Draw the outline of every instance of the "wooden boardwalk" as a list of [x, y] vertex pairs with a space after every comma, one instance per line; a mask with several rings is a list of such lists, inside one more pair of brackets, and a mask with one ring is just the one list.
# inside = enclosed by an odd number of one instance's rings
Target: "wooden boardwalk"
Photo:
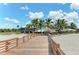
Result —
[[7, 52], [2, 53], [1, 56], [2, 54], [5, 55], [49, 55], [49, 48], [48, 37], [46, 36], [38, 36], [34, 37], [31, 39], [30, 40], [26, 39], [25, 43], [21, 44], [17, 47], [12, 49]]

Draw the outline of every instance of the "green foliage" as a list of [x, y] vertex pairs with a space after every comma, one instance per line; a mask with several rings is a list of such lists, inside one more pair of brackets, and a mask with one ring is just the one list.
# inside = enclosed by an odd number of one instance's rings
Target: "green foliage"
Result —
[[28, 24], [27, 23], [26, 28], [31, 29], [32, 28], [32, 24]]
[[[35, 30], [36, 30], [40, 29], [42, 33], [42, 29], [45, 28], [46, 30], [46, 27], [50, 28], [50, 29], [59, 31], [60, 32], [62, 30], [67, 29], [65, 28], [77, 29], [77, 28], [76, 24], [72, 23], [69, 24], [71, 25], [68, 25], [66, 20], [64, 19], [58, 19], [54, 21], [56, 22], [52, 22], [52, 19], [48, 18], [48, 19], [43, 20], [45, 19], [33, 19], [30, 24], [27, 24], [25, 28], [30, 29], [35, 28]], [[15, 32], [16, 34], [20, 34], [20, 32], [19, 28], [20, 30], [19, 25], [17, 25], [17, 28], [19, 29], [13, 29], [15, 28], [11, 29], [0, 29], [0, 32]]]
[[65, 19], [58, 19], [55, 24], [56, 27], [63, 30], [63, 29], [67, 28], [68, 24], [66, 23]]
[[15, 32], [15, 34], [21, 34], [21, 32]]
[[17, 28], [19, 28], [19, 25], [17, 25]]
[[28, 24], [27, 23], [26, 28], [32, 28], [41, 29], [42, 32], [42, 28], [46, 28], [47, 27], [53, 30], [53, 29], [60, 30], [66, 29], [68, 25], [66, 20], [64, 19], [59, 19], [54, 22], [51, 21], [53, 20], [49, 18], [45, 20], [41, 19], [33, 19], [30, 24]]
[[47, 19], [46, 20], [46, 26], [49, 27], [52, 25], [52, 22], [50, 18], [49, 18]]
[[70, 25], [71, 29], [77, 29], [77, 28], [76, 24], [72, 22]]
[[33, 26], [33, 28], [38, 28], [39, 26], [39, 19], [33, 19], [31, 22], [31, 23]]

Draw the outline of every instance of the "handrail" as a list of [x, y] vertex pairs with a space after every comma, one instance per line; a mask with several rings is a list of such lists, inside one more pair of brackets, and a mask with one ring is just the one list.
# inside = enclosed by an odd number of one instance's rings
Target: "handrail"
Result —
[[25, 41], [25, 38], [26, 36], [21, 37], [23, 38], [19, 38], [18, 37], [6, 40], [0, 41], [0, 53], [5, 52], [6, 52], [11, 49], [15, 47], [18, 47], [19, 45], [19, 43], [20, 39], [22, 39], [22, 43], [26, 42]]
[[57, 43], [52, 39], [50, 34], [48, 34], [48, 40], [50, 40], [50, 42], [49, 42], [51, 46], [52, 53], [55, 55], [65, 55], [65, 54], [61, 48], [60, 49], [60, 44]]
[[[27, 36], [24, 36], [21, 38], [13, 38], [9, 40], [1, 41], [0, 44], [2, 43], [4, 43], [4, 45], [2, 44], [2, 46], [0, 46], [0, 54], [2, 52], [6, 52], [15, 47], [18, 47], [19, 46], [19, 42], [22, 41], [20, 42], [25, 43], [25, 37]], [[50, 40], [50, 42], [49, 42], [51, 47], [52, 53], [55, 55], [65, 55], [65, 54], [60, 47], [60, 44], [57, 43], [52, 39], [50, 33], [48, 36], [48, 40]], [[20, 39], [21, 39], [23, 40], [21, 41]], [[37, 35], [37, 34], [36, 33], [36, 35]]]
[[[11, 49], [15, 47], [18, 47], [20, 45], [18, 44], [25, 43], [25, 39], [26, 35], [23, 35], [23, 36], [19, 38], [20, 37], [17, 37], [5, 40], [0, 41], [0, 53], [9, 51]], [[31, 39], [33, 37], [40, 35], [40, 33], [34, 33], [30, 34], [31, 35], [27, 34], [29, 35], [27, 38], [27, 39]], [[29, 37], [31, 37], [29, 38], [28, 37]]]

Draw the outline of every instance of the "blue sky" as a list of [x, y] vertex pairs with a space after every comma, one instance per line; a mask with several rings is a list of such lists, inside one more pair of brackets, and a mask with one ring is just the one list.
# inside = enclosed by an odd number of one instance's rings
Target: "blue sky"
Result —
[[62, 18], [63, 16], [66, 20], [67, 18], [67, 21], [75, 22], [78, 26], [79, 24], [79, 19], [78, 21], [79, 13], [79, 4], [75, 4], [67, 3], [66, 4], [60, 3], [1, 3], [0, 6], [0, 28], [16, 28], [16, 25], [20, 25], [21, 26], [19, 27], [24, 26], [28, 23], [30, 23], [30, 21], [34, 18], [38, 17], [39, 18], [45, 19], [50, 17], [51, 18], [54, 20], [55, 19], [56, 20], [58, 18]]

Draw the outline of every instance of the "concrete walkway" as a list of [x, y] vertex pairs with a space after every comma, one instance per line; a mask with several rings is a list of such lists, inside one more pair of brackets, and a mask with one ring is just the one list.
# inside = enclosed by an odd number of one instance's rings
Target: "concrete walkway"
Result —
[[26, 40], [26, 42], [20, 45], [19, 46], [19, 47], [12, 49], [9, 51], [5, 53], [2, 54], [5, 55], [48, 55], [49, 53], [49, 45], [47, 36], [37, 36], [29, 40]]

